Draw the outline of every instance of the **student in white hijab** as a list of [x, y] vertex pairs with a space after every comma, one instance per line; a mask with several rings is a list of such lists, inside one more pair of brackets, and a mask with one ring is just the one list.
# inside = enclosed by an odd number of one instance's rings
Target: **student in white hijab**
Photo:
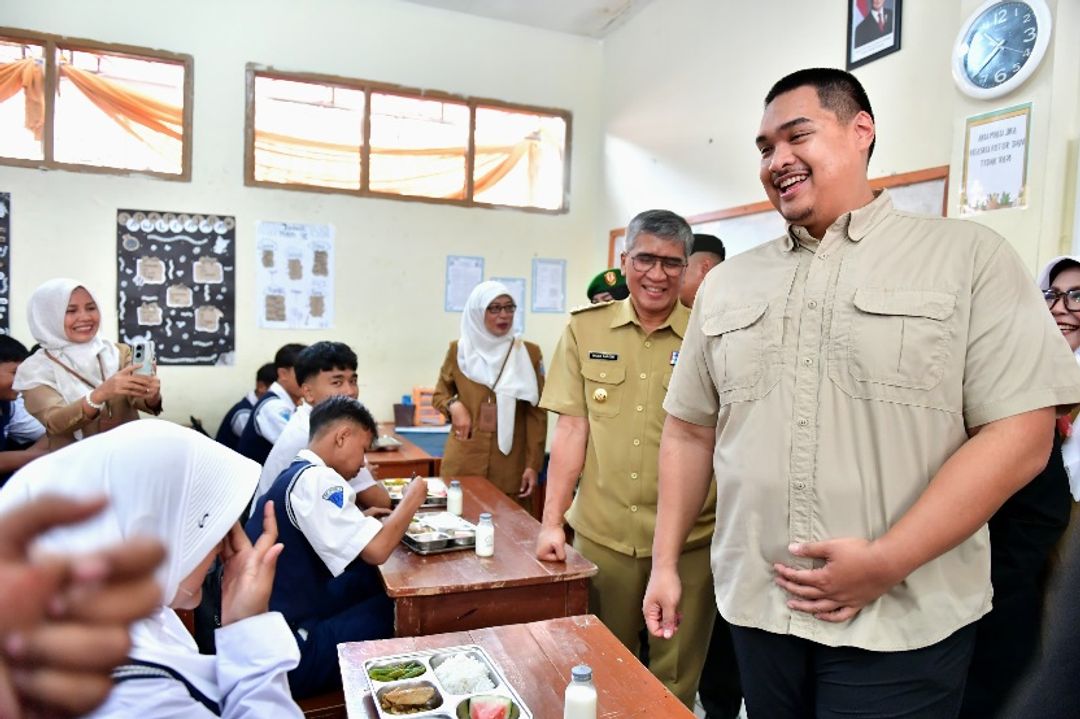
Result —
[[[164, 421], [150, 420], [130, 423], [45, 456], [18, 472], [0, 492], [0, 511], [48, 493], [75, 498], [108, 495], [109, 504], [101, 514], [80, 525], [51, 530], [37, 544], [43, 550], [65, 553], [93, 551], [136, 535], [156, 537], [166, 546], [167, 558], [155, 575], [168, 604], [132, 626], [130, 661], [113, 673], [116, 685], [108, 700], [92, 717], [113, 719], [216, 716], [238, 718], [303, 716], [291, 698], [286, 673], [299, 662], [299, 652], [291, 632], [280, 614], [267, 611], [277, 559], [281, 551], [272, 506], [265, 512], [263, 533], [253, 547], [237, 522], [258, 481], [259, 465], [194, 431]], [[222, 627], [215, 632], [217, 655], [203, 655], [172, 608], [192, 608], [200, 602], [202, 582], [212, 561], [219, 553], [224, 563], [222, 586]]]
[[[1013, 715], [1005, 713], [1009, 695], [1041, 652], [1041, 640], [1045, 633], [1043, 618], [1054, 553], [1068, 527], [1074, 498], [1080, 498], [1080, 447], [1074, 413], [1060, 416], [1046, 466], [1034, 479], [1011, 496], [988, 521], [991, 550], [991, 579], [994, 609], [978, 621], [975, 647], [966, 684], [960, 719], [990, 719]], [[1041, 272], [1037, 282], [1053, 320], [1080, 362], [1080, 257], [1063, 256], [1052, 259]]]
[[155, 414], [161, 413], [160, 383], [156, 375], [147, 376], [134, 374], [136, 367], [130, 364], [131, 350], [128, 346], [111, 342], [100, 336], [100, 307], [87, 288], [76, 280], [59, 278], [45, 282], [33, 292], [28, 305], [28, 322], [32, 335], [42, 347], [19, 365], [13, 387], [22, 393], [27, 411], [46, 427], [51, 450], [137, 418], [139, 411]]
[[450, 343], [433, 398], [433, 406], [451, 421], [452, 429], [442, 462], [442, 476], [483, 475], [528, 509], [543, 461], [547, 427], [547, 413], [536, 406], [543, 386], [542, 356], [537, 345], [524, 341], [512, 333], [516, 307], [508, 289], [500, 282], [488, 281], [475, 286], [462, 313], [460, 339]]

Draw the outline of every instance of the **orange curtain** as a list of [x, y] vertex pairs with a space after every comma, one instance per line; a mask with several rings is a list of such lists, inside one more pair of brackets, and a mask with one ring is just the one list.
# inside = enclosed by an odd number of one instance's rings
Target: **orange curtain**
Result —
[[25, 91], [25, 127], [33, 132], [36, 140], [42, 140], [44, 124], [44, 70], [33, 58], [25, 58], [10, 63], [0, 64], [0, 102], [6, 101], [21, 91]]
[[162, 101], [90, 72], [77, 68], [62, 62], [59, 67], [60, 74], [65, 77], [102, 111], [135, 137], [142, 139], [134, 130], [133, 125], [139, 125], [177, 140], [182, 140], [183, 123], [182, 108]]

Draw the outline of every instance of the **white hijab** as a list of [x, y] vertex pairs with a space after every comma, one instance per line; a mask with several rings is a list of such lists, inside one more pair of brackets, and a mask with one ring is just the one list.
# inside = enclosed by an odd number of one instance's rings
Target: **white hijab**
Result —
[[[1080, 422], [1074, 423], [1071, 436], [1065, 438], [1062, 445], [1062, 456], [1069, 479], [1071, 492], [1075, 501], [1080, 501]], [[1064, 261], [1070, 261], [1080, 265], [1080, 256], [1059, 256], [1051, 260], [1044, 268], [1038, 278], [1038, 283], [1041, 290], [1049, 289], [1051, 282], [1050, 277], [1056, 267]], [[1073, 352], [1079, 364], [1080, 362], [1080, 348]]]
[[[106, 495], [110, 503], [99, 515], [79, 525], [51, 530], [36, 545], [47, 551], [76, 555], [107, 547], [134, 536], [156, 537], [165, 545], [168, 555], [156, 574], [165, 603], [171, 603], [182, 580], [196, 568], [227, 534], [253, 493], [258, 480], [259, 465], [195, 431], [162, 420], [150, 419], [125, 424], [37, 459], [15, 474], [0, 492], [0, 513], [47, 493], [77, 498]], [[221, 701], [223, 694], [217, 683], [215, 657], [200, 655], [196, 644], [173, 610], [163, 606], [131, 627], [132, 657], [173, 667], [211, 699]]]
[[[57, 278], [46, 282], [36, 289], [29, 300], [27, 315], [32, 336], [45, 350], [90, 381], [100, 384], [119, 369], [119, 353], [115, 344], [102, 338], [100, 332], [90, 341], [76, 344], [67, 338], [64, 329], [65, 314], [73, 291], [81, 286], [97, 300], [85, 285], [73, 279]], [[13, 386], [19, 392], [43, 385], [48, 386], [57, 391], [67, 403], [75, 401], [86, 395], [92, 388], [60, 367], [39, 350], [19, 366]], [[106, 373], [102, 377], [102, 366]]]
[[505, 456], [510, 453], [513, 443], [517, 399], [535, 406], [539, 400], [538, 384], [535, 370], [523, 341], [510, 333], [501, 337], [494, 336], [486, 327], [484, 321], [487, 306], [500, 295], [513, 296], [503, 284], [493, 281], [479, 283], [472, 291], [462, 314], [457, 356], [458, 366], [468, 379], [493, 389], [496, 395], [497, 413], [497, 436], [499, 449]]

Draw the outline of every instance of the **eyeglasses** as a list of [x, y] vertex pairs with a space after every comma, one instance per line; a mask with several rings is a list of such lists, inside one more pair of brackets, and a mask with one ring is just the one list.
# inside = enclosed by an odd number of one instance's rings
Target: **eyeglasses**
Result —
[[676, 276], [683, 272], [687, 265], [686, 260], [679, 258], [667, 257], [644, 253], [633, 255], [629, 255], [634, 270], [641, 273], [645, 273], [651, 271], [655, 265], [659, 262], [665, 274], [672, 276]]
[[514, 304], [508, 304], [504, 305], [489, 305], [486, 309], [487, 313], [492, 316], [496, 316], [500, 314], [508, 314], [512, 315], [516, 312], [517, 306]]
[[1071, 289], [1064, 292], [1052, 288], [1043, 290], [1043, 295], [1049, 309], [1053, 308], [1059, 298], [1063, 298], [1064, 308], [1068, 311], [1080, 311], [1080, 288]]

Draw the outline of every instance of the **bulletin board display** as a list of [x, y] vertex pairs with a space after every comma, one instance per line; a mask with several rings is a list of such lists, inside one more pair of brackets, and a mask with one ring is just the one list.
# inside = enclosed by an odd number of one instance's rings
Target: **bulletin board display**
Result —
[[117, 287], [120, 341], [128, 343], [153, 339], [159, 365], [233, 365], [235, 357], [235, 217], [205, 213], [189, 213], [120, 209], [117, 213]]
[[10, 296], [10, 238], [11, 216], [11, 194], [6, 192], [0, 192], [0, 334], [10, 334], [9, 304]]

